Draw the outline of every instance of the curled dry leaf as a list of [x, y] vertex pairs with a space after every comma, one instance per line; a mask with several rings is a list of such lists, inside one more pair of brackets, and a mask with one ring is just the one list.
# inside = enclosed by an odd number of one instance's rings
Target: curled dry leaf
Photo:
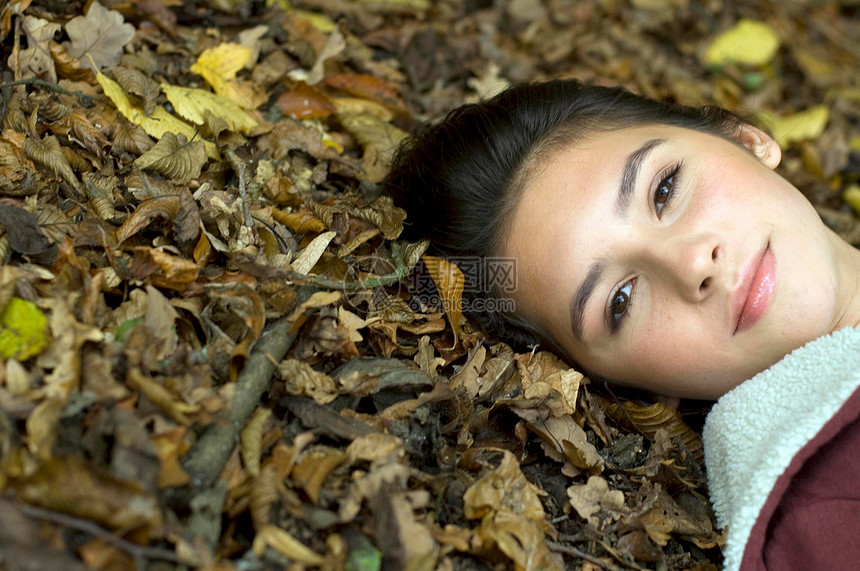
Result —
[[142, 155], [135, 161], [135, 165], [142, 169], [154, 171], [169, 178], [178, 184], [186, 184], [191, 180], [199, 177], [201, 171], [207, 160], [205, 149], [202, 141], [188, 141], [184, 135], [167, 132], [162, 137], [151, 149]]
[[141, 202], [132, 214], [122, 225], [117, 231], [116, 236], [117, 242], [121, 244], [132, 236], [148, 228], [157, 219], [172, 220], [176, 219], [180, 205], [180, 200], [178, 195], [154, 198]]
[[261, 558], [267, 548], [271, 548], [291, 560], [310, 565], [320, 565], [324, 562], [324, 558], [311, 550], [288, 533], [272, 525], [266, 525], [256, 533], [253, 543], [253, 547], [254, 553]]
[[422, 258], [442, 299], [445, 312], [450, 322], [454, 336], [454, 346], [456, 346], [459, 336], [459, 329], [462, 318], [462, 298], [465, 282], [465, 276], [456, 264], [445, 259], [431, 256], [424, 254]]
[[127, 67], [111, 67], [103, 71], [119, 83], [126, 93], [139, 97], [142, 101], [142, 106], [146, 114], [149, 115], [153, 113], [156, 107], [156, 100], [159, 94], [159, 85], [149, 77], [136, 69]]
[[338, 113], [338, 119], [344, 127], [359, 143], [364, 148], [363, 166], [367, 180], [376, 183], [381, 182], [388, 173], [395, 152], [398, 146], [409, 134], [372, 114]]
[[602, 472], [605, 464], [603, 459], [592, 444], [588, 440], [584, 430], [569, 416], [563, 416], [529, 422], [527, 426], [541, 438], [545, 444], [564, 456], [572, 465], [578, 468], [587, 470], [594, 475]]
[[134, 124], [122, 122], [118, 122], [114, 127], [112, 139], [114, 146], [129, 153], [140, 155], [148, 151], [154, 145], [154, 141], [148, 136], [144, 130]]
[[190, 421], [186, 415], [199, 411], [199, 406], [182, 402], [179, 397], [174, 394], [156, 380], [145, 375], [138, 369], [129, 369], [127, 380], [130, 387], [140, 390], [144, 395], [176, 422], [182, 425], [189, 425]]
[[265, 526], [271, 523], [271, 508], [278, 498], [278, 479], [276, 469], [271, 463], [267, 463], [261, 472], [258, 465], [256, 472], [251, 472], [255, 477], [253, 481], [249, 496], [249, 509], [254, 527], [258, 531], [262, 530]]
[[293, 468], [291, 476], [292, 480], [303, 489], [314, 504], [319, 503], [320, 490], [329, 474], [347, 459], [346, 454], [338, 450], [325, 447], [316, 447], [305, 452]]
[[46, 167], [54, 174], [80, 192], [81, 188], [80, 183], [66, 157], [63, 153], [60, 145], [57, 139], [53, 136], [48, 136], [41, 140], [36, 137], [28, 137], [23, 143], [22, 147], [25, 155], [33, 161]]
[[325, 250], [336, 235], [336, 231], [330, 231], [322, 234], [313, 239], [298, 255], [292, 264], [293, 270], [301, 274], [308, 274], [321, 257]]
[[244, 464], [246, 468], [251, 474], [256, 476], [260, 474], [260, 456], [263, 449], [263, 444], [262, 442], [264, 425], [271, 415], [271, 410], [259, 406], [240, 434], [240, 440], [242, 445], [241, 450]]
[[703, 447], [701, 436], [694, 432], [683, 420], [677, 410], [661, 403], [656, 403], [646, 406], [639, 405], [631, 401], [624, 402], [623, 406], [596, 395], [592, 395], [611, 418], [631, 430], [638, 430], [653, 441], [658, 429], [664, 429], [672, 439], [678, 438], [692, 455], [699, 464], [703, 461]]

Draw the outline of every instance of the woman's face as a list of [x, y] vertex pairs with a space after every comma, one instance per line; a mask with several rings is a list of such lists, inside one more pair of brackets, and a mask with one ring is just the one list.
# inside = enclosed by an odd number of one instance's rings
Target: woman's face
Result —
[[672, 396], [715, 399], [808, 341], [839, 328], [846, 317], [856, 314], [856, 272], [846, 276], [846, 244], [824, 226], [813, 207], [798, 190], [772, 170], [780, 162], [780, 149], [765, 133], [745, 126], [737, 144], [706, 133], [662, 125], [649, 125], [612, 131], [596, 131], [532, 164], [526, 187], [514, 213], [504, 253], [518, 259], [517, 309], [543, 327], [581, 367], [608, 379]]

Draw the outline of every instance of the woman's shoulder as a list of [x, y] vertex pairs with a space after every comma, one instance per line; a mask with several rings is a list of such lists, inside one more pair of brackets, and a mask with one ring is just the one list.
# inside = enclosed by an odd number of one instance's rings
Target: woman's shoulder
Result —
[[860, 404], [860, 328], [846, 328], [815, 340], [794, 351], [773, 366], [738, 386], [720, 399], [708, 416], [703, 433], [710, 491], [718, 521], [729, 528], [725, 552], [727, 569], [738, 569], [746, 547], [752, 547], [751, 531], [763, 520], [771, 517], [766, 504], [779, 505], [781, 478], [786, 486], [803, 465], [800, 459], [813, 457], [831, 437], [858, 415]]

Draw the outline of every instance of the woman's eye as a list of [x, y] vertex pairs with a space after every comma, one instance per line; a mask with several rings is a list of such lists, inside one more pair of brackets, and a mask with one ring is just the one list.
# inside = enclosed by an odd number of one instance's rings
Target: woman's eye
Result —
[[653, 198], [654, 205], [658, 218], [661, 217], [663, 209], [668, 205], [675, 193], [675, 188], [677, 184], [677, 180], [681, 165], [680, 163], [676, 165], [663, 177], [655, 190]]
[[614, 333], [617, 329], [621, 321], [627, 314], [631, 305], [632, 290], [635, 280], [630, 280], [612, 294], [608, 310], [609, 316], [610, 333]]

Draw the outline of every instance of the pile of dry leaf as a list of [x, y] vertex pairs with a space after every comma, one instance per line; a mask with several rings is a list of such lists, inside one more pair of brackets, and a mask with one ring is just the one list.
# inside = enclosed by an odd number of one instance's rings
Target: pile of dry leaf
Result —
[[[3, 67], [0, 100], [0, 569], [411, 569], [718, 569], [721, 538], [709, 507], [700, 438], [673, 408], [616, 398], [544, 350], [520, 353], [473, 330], [456, 309], [462, 286], [456, 266], [426, 254], [428, 244], [398, 241], [405, 216], [379, 188], [394, 148], [417, 123], [462, 103], [491, 95], [511, 82], [565, 76], [626, 86], [646, 95], [697, 104], [708, 101], [766, 117], [785, 150], [783, 173], [809, 194], [829, 223], [858, 245], [860, 228], [849, 203], [860, 209], [860, 98], [857, 2], [852, 0], [732, 3], [715, 0], [368, 0], [242, 1], [228, 0], [10, 0], [0, 10]], [[429, 278], [451, 311], [409, 301], [422, 275]]]

